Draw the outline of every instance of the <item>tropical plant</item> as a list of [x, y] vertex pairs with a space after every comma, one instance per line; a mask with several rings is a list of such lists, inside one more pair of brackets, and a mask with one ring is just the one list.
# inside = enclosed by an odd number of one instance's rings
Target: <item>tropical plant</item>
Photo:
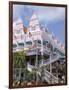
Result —
[[19, 51], [21, 52], [14, 52], [13, 55], [13, 67], [16, 68], [24, 68], [26, 65], [25, 55], [24, 51]]
[[[14, 52], [13, 55], [13, 69], [14, 71], [17, 67], [19, 70], [19, 75], [21, 78], [21, 73], [23, 70], [24, 74], [26, 74], [26, 58], [25, 60], [26, 55], [25, 55], [24, 51], [20, 51], [18, 52]], [[24, 79], [25, 77], [26, 75], [24, 75]]]

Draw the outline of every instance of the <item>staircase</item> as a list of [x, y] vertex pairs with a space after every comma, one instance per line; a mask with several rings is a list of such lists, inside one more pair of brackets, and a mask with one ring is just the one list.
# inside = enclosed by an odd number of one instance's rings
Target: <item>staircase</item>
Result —
[[45, 80], [49, 83], [58, 83], [58, 78], [56, 78], [53, 74], [49, 72], [44, 68], [44, 78], [43, 76], [44, 80]]
[[43, 65], [41, 62], [40, 67], [49, 65], [50, 64], [58, 60], [60, 57], [59, 55], [56, 55], [52, 57], [50, 61], [50, 58], [46, 60], [43, 60]]
[[[43, 81], [46, 80], [46, 82], [51, 83], [51, 84], [54, 83], [58, 83], [58, 78], [56, 78], [53, 74], [48, 71], [47, 71], [45, 66], [46, 66], [60, 59], [61, 58], [66, 58], [63, 56], [61, 56], [58, 54], [56, 55], [52, 57], [51, 56], [51, 61], [50, 58], [46, 60], [43, 60], [43, 64], [41, 63], [39, 67], [41, 69], [39, 70], [37, 70], [37, 74], [41, 77]], [[28, 70], [31, 71], [32, 71], [33, 68], [37, 68], [36, 67], [31, 65], [28, 63]], [[41, 76], [41, 72], [42, 66], [43, 68], [43, 74], [42, 72], [43, 76]]]
[[43, 60], [43, 65], [41, 62], [40, 67], [49, 65], [50, 64], [60, 59], [61, 58], [66, 58], [63, 56], [61, 56], [58, 54], [56, 55], [52, 57], [51, 56], [51, 61], [50, 58], [46, 60]]
[[[42, 79], [43, 82], [44, 80], [49, 83], [58, 83], [58, 79], [52, 74], [48, 71], [47, 71], [45, 67], [43, 69], [43, 74], [42, 72], [43, 76], [41, 75], [41, 71], [39, 70], [37, 70], [37, 73]], [[36, 68], [34, 66], [30, 65], [28, 65], [28, 70], [31, 72], [33, 68]]]

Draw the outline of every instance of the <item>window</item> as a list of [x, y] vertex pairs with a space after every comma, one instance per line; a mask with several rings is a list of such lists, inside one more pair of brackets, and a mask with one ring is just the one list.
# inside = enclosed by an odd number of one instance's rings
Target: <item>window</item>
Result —
[[38, 40], [38, 43], [41, 44], [41, 40]]
[[34, 42], [37, 44], [41, 44], [41, 40], [35, 40]]
[[18, 43], [19, 46], [24, 46], [24, 43]]
[[48, 43], [48, 41], [43, 41], [43, 45], [47, 45]]
[[15, 44], [13, 44], [13, 48], [16, 48], [18, 46]]
[[32, 42], [31, 41], [27, 41], [26, 44], [28, 45], [32, 45]]

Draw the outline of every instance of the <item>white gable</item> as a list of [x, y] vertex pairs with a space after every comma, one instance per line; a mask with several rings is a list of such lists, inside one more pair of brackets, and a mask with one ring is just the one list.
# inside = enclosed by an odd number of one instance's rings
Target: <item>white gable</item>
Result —
[[30, 32], [31, 31], [36, 31], [34, 30], [38, 31], [40, 30], [40, 28], [39, 21], [36, 15], [35, 14], [33, 15], [32, 16], [30, 20], [29, 27]]
[[20, 18], [15, 22], [13, 24], [13, 33], [14, 37], [13, 35], [13, 41], [14, 39], [19, 42], [24, 40], [24, 35], [23, 28], [24, 30], [23, 22]]

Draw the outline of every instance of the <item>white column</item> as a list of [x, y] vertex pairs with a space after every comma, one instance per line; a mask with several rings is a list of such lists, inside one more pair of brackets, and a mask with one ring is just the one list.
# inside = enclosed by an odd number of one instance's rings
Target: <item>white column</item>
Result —
[[42, 63], [41, 64], [43, 65], [43, 39], [41, 39], [41, 54], [42, 62], [41, 60]]

